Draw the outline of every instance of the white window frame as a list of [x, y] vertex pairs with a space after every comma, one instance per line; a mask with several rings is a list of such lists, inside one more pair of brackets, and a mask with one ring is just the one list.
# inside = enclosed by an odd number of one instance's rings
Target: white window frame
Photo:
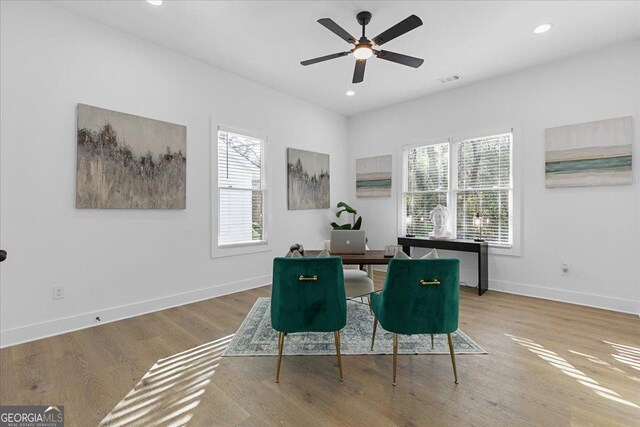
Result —
[[[414, 143], [403, 146], [401, 150], [401, 155], [399, 156], [401, 163], [400, 167], [398, 168], [401, 172], [400, 183], [399, 207], [398, 215], [399, 233], [398, 235], [403, 236], [405, 228], [405, 222], [406, 218], [404, 214], [405, 200], [405, 196], [408, 192], [408, 180], [404, 179], [408, 176], [407, 166], [408, 168], [407, 154], [408, 150], [417, 147], [444, 144], [449, 144], [448, 156], [449, 168], [448, 190], [445, 192], [447, 197], [447, 207], [449, 207], [451, 203], [451, 190], [452, 186], [451, 177], [451, 162], [453, 161], [451, 149], [451, 141], [448, 137], [447, 139], [442, 139], [430, 141], [426, 143]], [[450, 213], [449, 222], [449, 229], [451, 229], [452, 217]]]
[[458, 166], [458, 143], [466, 140], [488, 136], [508, 133], [512, 133], [511, 160], [511, 184], [510, 229], [512, 242], [510, 246], [489, 243], [489, 253], [496, 255], [515, 256], [520, 256], [522, 243], [521, 235], [522, 219], [522, 209], [521, 170], [519, 151], [520, 131], [519, 126], [511, 126], [503, 125], [494, 127], [456, 133], [446, 138], [431, 139], [421, 142], [415, 142], [399, 147], [398, 159], [400, 163], [398, 168], [400, 181], [398, 199], [398, 235], [403, 237], [405, 228], [405, 219], [403, 213], [404, 196], [406, 191], [407, 164], [405, 155], [408, 149], [419, 146], [434, 145], [449, 142], [449, 190], [447, 198], [447, 203], [449, 211], [449, 228], [455, 236], [457, 230], [456, 224], [457, 216]]
[[[211, 258], [243, 255], [271, 251], [272, 247], [268, 237], [271, 229], [271, 185], [269, 169], [269, 145], [267, 132], [242, 126], [230, 126], [212, 118], [211, 123], [211, 192]], [[218, 182], [219, 169], [218, 160], [218, 135], [219, 131], [233, 133], [260, 139], [263, 143], [261, 155], [263, 156], [262, 169], [264, 188], [262, 188], [263, 196], [263, 239], [258, 241], [249, 241], [240, 243], [224, 244], [219, 243], [219, 206], [220, 188]]]
[[[511, 131], [499, 133], [488, 134], [465, 139], [454, 140], [450, 148], [455, 158], [455, 163], [454, 184], [451, 188], [452, 192], [451, 196], [456, 202], [453, 207], [452, 214], [457, 222], [458, 194], [461, 191], [459, 186], [458, 165], [459, 145], [463, 142], [476, 139], [484, 138], [497, 135], [511, 134], [511, 150], [510, 173], [510, 184], [508, 188], [500, 188], [503, 190], [507, 190], [510, 192], [509, 197], [509, 237], [510, 243], [489, 243], [490, 248], [510, 249], [513, 245], [513, 197], [514, 193], [513, 182], [513, 134]], [[456, 230], [455, 234], [457, 234], [457, 223], [456, 226]], [[475, 190], [479, 192], [483, 190]]]

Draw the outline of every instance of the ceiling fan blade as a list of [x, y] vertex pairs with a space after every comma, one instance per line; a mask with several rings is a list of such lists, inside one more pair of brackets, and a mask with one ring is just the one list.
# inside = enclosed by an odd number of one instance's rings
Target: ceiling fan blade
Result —
[[419, 68], [423, 64], [424, 60], [423, 59], [388, 51], [382, 50], [380, 51], [376, 51], [375, 53], [378, 58], [386, 60], [411, 67], [415, 68]]
[[323, 18], [316, 21], [341, 38], [349, 43], [354, 44], [356, 43], [356, 39], [345, 30], [339, 25], [329, 18]]
[[415, 15], [412, 15], [372, 39], [373, 43], [379, 46], [404, 34], [422, 25], [423, 23], [419, 17]]
[[364, 77], [364, 73], [366, 64], [366, 59], [361, 59], [363, 60], [356, 60], [352, 83], [359, 83], [363, 81]]
[[301, 65], [305, 65], [304, 66], [313, 64], [340, 57], [345, 56], [351, 53], [352, 52], [348, 51], [346, 52], [342, 52], [328, 55], [311, 59], [303, 61], [301, 61]]

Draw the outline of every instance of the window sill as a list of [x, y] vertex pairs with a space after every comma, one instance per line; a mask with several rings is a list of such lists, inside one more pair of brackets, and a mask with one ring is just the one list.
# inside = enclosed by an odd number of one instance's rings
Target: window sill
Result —
[[489, 254], [493, 255], [510, 256], [519, 257], [521, 254], [520, 247], [515, 245], [508, 246], [489, 245]]
[[218, 258], [236, 256], [265, 252], [270, 252], [272, 249], [268, 241], [264, 240], [264, 241], [251, 242], [222, 245], [212, 245], [211, 252], [211, 258]]
[[218, 244], [218, 248], [221, 249], [231, 248], [242, 247], [251, 247], [263, 245], [268, 245], [268, 241], [266, 240], [261, 240], [257, 241], [252, 241], [242, 242], [227, 244]]

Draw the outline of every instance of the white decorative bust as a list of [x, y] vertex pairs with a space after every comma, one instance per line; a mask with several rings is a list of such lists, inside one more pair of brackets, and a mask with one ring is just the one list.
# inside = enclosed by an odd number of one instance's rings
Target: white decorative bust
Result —
[[430, 219], [433, 225], [433, 231], [429, 235], [430, 238], [441, 239], [450, 239], [453, 237], [451, 232], [447, 230], [448, 222], [448, 216], [449, 218], [448, 210], [445, 206], [437, 205], [430, 213]]

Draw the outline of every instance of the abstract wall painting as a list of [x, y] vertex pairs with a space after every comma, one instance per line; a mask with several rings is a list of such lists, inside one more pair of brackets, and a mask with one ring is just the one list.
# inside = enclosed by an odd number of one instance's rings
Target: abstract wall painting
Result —
[[77, 160], [76, 207], [94, 209], [185, 209], [186, 201], [186, 127], [170, 123], [104, 109], [78, 103], [77, 132]]
[[287, 149], [288, 165], [288, 210], [315, 209], [326, 209], [330, 207], [330, 164], [329, 155], [320, 153], [289, 148]]
[[391, 197], [391, 192], [392, 156], [389, 155], [366, 158], [356, 160], [356, 197]]
[[545, 134], [546, 146], [545, 167], [546, 188], [590, 186], [623, 185], [632, 183], [632, 159], [633, 125], [632, 116], [625, 117], [546, 129]]

